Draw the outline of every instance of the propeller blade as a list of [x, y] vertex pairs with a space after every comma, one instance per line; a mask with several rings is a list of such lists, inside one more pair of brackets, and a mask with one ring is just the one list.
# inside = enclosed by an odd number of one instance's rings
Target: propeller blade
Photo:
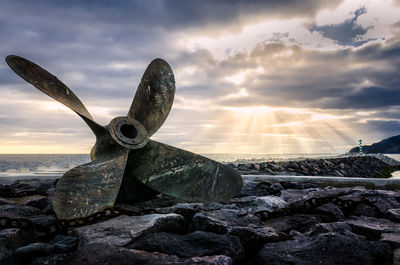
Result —
[[240, 192], [242, 185], [242, 178], [238, 172], [227, 166], [202, 156], [177, 148], [151, 140], [149, 140], [146, 146], [141, 149], [133, 150], [130, 152], [127, 170], [125, 173], [125, 177], [135, 178], [152, 189], [162, 193], [188, 201], [201, 201], [205, 202], [218, 201], [223, 201], [231, 198]]
[[12, 70], [22, 78], [44, 93], [73, 110], [86, 122], [96, 135], [104, 133], [105, 129], [100, 125], [95, 122], [90, 114], [83, 104], [73, 92], [55, 76], [36, 64], [24, 58], [14, 55], [10, 55], [5, 58], [7, 63]]
[[74, 168], [65, 173], [58, 182], [55, 189], [55, 196], [53, 200], [53, 207], [58, 219], [67, 220], [84, 217], [88, 216], [109, 207], [114, 205], [122, 180], [124, 173], [129, 150], [122, 147], [119, 151], [108, 156]]
[[158, 58], [151, 62], [143, 75], [128, 113], [128, 117], [138, 120], [147, 130], [149, 137], [155, 133], [159, 129], [166, 119], [169, 113], [173, 103], [175, 91], [175, 82], [174, 75], [171, 68], [165, 60]]

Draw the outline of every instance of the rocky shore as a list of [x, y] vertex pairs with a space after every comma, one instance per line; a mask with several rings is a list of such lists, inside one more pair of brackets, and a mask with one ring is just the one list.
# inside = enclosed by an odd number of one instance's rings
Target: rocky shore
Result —
[[245, 181], [241, 193], [231, 200], [219, 203], [186, 203], [164, 196], [128, 207], [133, 214], [99, 219], [94, 223], [64, 230], [58, 228], [58, 222], [52, 210], [51, 197], [54, 191], [54, 180], [31, 180], [0, 185], [0, 264], [94, 265], [101, 264], [276, 264], [377, 264], [382, 265], [400, 261], [400, 191], [370, 190], [362, 187], [350, 188], [317, 187], [309, 183], [282, 182], [276, 183]]
[[236, 164], [230, 163], [229, 165], [239, 171], [243, 175], [259, 175], [263, 174], [268, 175], [286, 175], [301, 176], [305, 175], [310, 176], [326, 176], [349, 177], [374, 178], [388, 178], [392, 172], [400, 169], [400, 165], [391, 165], [384, 161], [373, 156], [352, 156], [354, 157], [349, 157], [325, 159], [308, 159], [296, 161], [274, 161], [258, 163], [240, 163]]

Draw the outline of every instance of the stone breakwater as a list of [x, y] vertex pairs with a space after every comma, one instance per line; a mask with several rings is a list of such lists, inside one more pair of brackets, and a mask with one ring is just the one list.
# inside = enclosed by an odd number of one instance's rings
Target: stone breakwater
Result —
[[[47, 228], [54, 227], [57, 221], [52, 208], [51, 198], [54, 193], [54, 182], [49, 180], [17, 181], [8, 185], [0, 185], [0, 264], [63, 265], [130, 264], [246, 264], [345, 264], [362, 265], [377, 264], [382, 265], [400, 262], [400, 191], [370, 190], [362, 187], [348, 188], [317, 187], [310, 183], [281, 182], [277, 183], [245, 181], [240, 194], [231, 200], [218, 203], [190, 203], [180, 202], [171, 197], [163, 196], [131, 206], [136, 212], [135, 216], [122, 215], [117, 217], [97, 220], [94, 224], [86, 225], [61, 232], [49, 228], [47, 233], [42, 233], [40, 227]], [[13, 224], [7, 226], [3, 221], [8, 218], [28, 220], [35, 226], [28, 225], [23, 227]]]
[[390, 173], [397, 170], [400, 170], [400, 166], [392, 166], [382, 160], [372, 156], [356, 156], [352, 157], [337, 158], [323, 159], [309, 159], [297, 161], [276, 161], [257, 163], [242, 163], [236, 164], [230, 163], [228, 165], [238, 170], [243, 175], [261, 175], [259, 174], [271, 175], [316, 176], [358, 177], [365, 178], [381, 178], [390, 177]]

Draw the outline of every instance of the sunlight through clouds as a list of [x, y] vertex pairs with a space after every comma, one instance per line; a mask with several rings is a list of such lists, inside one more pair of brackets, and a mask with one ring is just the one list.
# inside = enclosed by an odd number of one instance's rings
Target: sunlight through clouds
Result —
[[[400, 41], [400, 5], [388, 0], [280, 1], [218, 1], [218, 9], [213, 1], [194, 1], [187, 5], [172, 3], [168, 5], [143, 4], [138, 8], [136, 1], [123, 5], [119, 2], [93, 4], [77, 1], [55, 3], [47, 0], [37, 3], [26, 1], [18, 2], [5, 0], [0, 11], [0, 33], [3, 41], [0, 51], [2, 59], [9, 54], [18, 54], [34, 61], [57, 76], [76, 93], [99, 124], [105, 125], [115, 116], [126, 115], [144, 71], [154, 58], [163, 58], [170, 64], [175, 74], [176, 86], [175, 100], [169, 117], [153, 139], [200, 153], [344, 153], [361, 138], [366, 144], [398, 134], [400, 126], [400, 83], [399, 79]], [[70, 109], [43, 95], [18, 77], [3, 63], [0, 67], [0, 153], [88, 153], [94, 142], [94, 135], [81, 119]]]

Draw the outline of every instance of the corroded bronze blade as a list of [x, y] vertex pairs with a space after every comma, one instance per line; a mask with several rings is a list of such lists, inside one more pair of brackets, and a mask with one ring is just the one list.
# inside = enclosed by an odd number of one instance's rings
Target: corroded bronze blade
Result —
[[103, 127], [97, 124], [83, 104], [73, 92], [55, 76], [36, 64], [24, 58], [14, 55], [10, 55], [6, 57], [6, 61], [10, 68], [22, 78], [44, 93], [73, 110], [85, 121], [94, 132], [97, 135], [105, 130]]
[[53, 208], [58, 218], [64, 220], [68, 220], [87, 216], [93, 214], [106, 208], [114, 205], [123, 177], [129, 149], [121, 149], [120, 151], [109, 155], [108, 159], [104, 158], [76, 167], [68, 171], [58, 182], [55, 189], [55, 196], [53, 200]]
[[175, 91], [175, 82], [174, 75], [171, 68], [165, 60], [159, 58], [152, 61], [147, 68], [142, 78], [137, 90], [132, 104], [128, 113], [128, 117], [136, 119], [145, 126], [149, 136], [153, 135], [161, 126], [163, 124], [169, 113], [173, 103]]
[[188, 201], [201, 201], [206, 202], [227, 200], [239, 193], [242, 186], [242, 179], [238, 172], [227, 166], [202, 156], [177, 148], [151, 140], [150, 139], [146, 146], [141, 149], [131, 151], [129, 157], [127, 171], [125, 177], [135, 178], [152, 189], [162, 193]]

